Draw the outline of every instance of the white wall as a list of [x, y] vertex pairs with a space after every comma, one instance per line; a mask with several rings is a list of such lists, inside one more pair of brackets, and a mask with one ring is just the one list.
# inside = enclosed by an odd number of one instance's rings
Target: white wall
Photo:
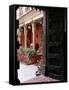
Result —
[[[32, 4], [37, 5], [41, 4], [39, 5], [52, 6], [61, 6], [65, 7], [64, 6], [69, 8], [69, 0], [0, 0], [0, 90], [53, 90], [51, 89], [56, 90], [60, 90], [58, 89], [63, 90], [68, 90], [69, 86], [69, 83], [63, 83], [59, 84], [61, 83], [55, 84], [46, 84], [42, 85], [44, 84], [40, 85], [29, 85], [14, 87], [8, 84], [8, 80], [9, 74], [8, 76], [9, 72], [9, 5], [14, 4], [18, 4], [16, 3], [21, 4]], [[68, 12], [68, 18], [69, 17], [69, 13]], [[69, 37], [69, 36], [68, 34], [68, 39]], [[68, 19], [69, 22], [69, 18]], [[69, 34], [69, 32], [67, 33]], [[69, 66], [68, 67], [69, 69]]]

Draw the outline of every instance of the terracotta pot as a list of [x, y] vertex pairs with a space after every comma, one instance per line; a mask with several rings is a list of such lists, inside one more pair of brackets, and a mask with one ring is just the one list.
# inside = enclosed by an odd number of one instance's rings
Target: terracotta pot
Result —
[[31, 62], [32, 64], [36, 64], [37, 63], [37, 59], [35, 54], [33, 57], [32, 55]]

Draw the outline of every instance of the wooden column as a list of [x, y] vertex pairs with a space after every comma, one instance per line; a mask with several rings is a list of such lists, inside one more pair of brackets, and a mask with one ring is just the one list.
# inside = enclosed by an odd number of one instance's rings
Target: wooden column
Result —
[[36, 23], [32, 22], [32, 35], [33, 33], [32, 37], [33, 49], [35, 49], [35, 24]]
[[25, 43], [25, 48], [27, 48], [27, 30], [25, 24], [24, 27], [24, 33], [25, 39], [24, 37], [25, 41], [24, 39]]

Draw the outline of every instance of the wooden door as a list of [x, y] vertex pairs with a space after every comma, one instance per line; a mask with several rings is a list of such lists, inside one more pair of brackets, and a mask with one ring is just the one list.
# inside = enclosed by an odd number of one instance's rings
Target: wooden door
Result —
[[47, 39], [46, 44], [46, 67], [47, 71], [46, 69], [46, 74], [51, 77], [57, 79], [61, 81], [66, 81], [67, 79], [66, 75], [67, 71], [67, 66], [66, 51], [66, 44], [67, 46], [66, 41], [67, 43], [66, 38], [66, 9], [64, 8], [48, 8], [46, 11], [46, 19], [47, 17], [46, 22], [46, 41]]

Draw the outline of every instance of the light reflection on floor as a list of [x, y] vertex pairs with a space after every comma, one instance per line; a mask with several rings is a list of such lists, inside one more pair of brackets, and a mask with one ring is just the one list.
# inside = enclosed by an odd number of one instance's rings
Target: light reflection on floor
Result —
[[36, 71], [38, 71], [38, 70], [37, 66], [33, 64], [31, 65], [26, 65], [22, 63], [20, 63], [20, 69], [18, 71], [18, 78], [20, 81], [20, 83], [32, 83], [36, 82], [34, 83], [39, 82], [50, 82], [59, 81], [54, 79], [53, 79], [49, 77], [43, 76], [45, 75], [36, 76]]
[[26, 65], [22, 63], [20, 63], [20, 69], [18, 69], [18, 79], [19, 79], [21, 83], [28, 80], [33, 78], [36, 77], [36, 71], [38, 71], [38, 70], [37, 66], [33, 64], [31, 65]]

